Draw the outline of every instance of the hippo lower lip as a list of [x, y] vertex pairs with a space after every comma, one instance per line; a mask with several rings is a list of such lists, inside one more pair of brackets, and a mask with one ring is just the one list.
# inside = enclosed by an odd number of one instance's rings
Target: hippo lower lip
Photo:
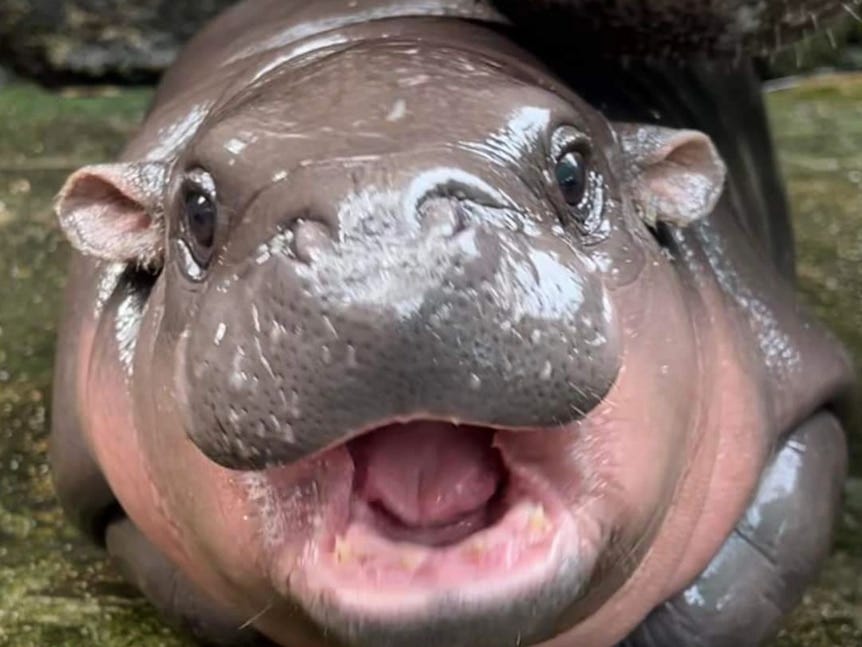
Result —
[[[529, 596], [558, 577], [573, 556], [585, 558], [578, 564], [579, 580], [591, 570], [598, 541], [582, 554], [584, 547], [578, 539], [582, 531], [543, 467], [513, 458], [507, 448], [509, 441], [526, 434], [554, 432], [497, 429], [426, 420], [380, 426], [305, 463], [309, 464], [348, 459], [353, 468], [340, 474], [339, 493], [349, 484], [350, 496], [331, 496], [319, 523], [322, 528], [299, 563], [304, 583], [297, 587], [295, 565], [288, 566], [289, 588], [305, 589], [307, 598], [321, 595], [344, 612], [366, 615], [426, 615], [453, 589], [466, 601], [472, 600], [477, 607], [497, 600]], [[264, 474], [274, 483], [303, 467], [295, 465], [267, 470]], [[290, 495], [279, 505], [291, 505]], [[565, 487], [571, 492], [572, 474]]]

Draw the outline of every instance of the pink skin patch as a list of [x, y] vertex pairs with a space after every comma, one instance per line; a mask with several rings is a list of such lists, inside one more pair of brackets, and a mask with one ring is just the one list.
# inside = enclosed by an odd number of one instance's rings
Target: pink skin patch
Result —
[[107, 479], [127, 514], [146, 535], [176, 564], [187, 572], [197, 573], [199, 583], [205, 582], [217, 599], [223, 599], [218, 592], [223, 588], [223, 581], [199, 571], [194, 558], [188, 552], [189, 547], [182, 535], [182, 531], [172, 514], [172, 508], [159, 486], [159, 471], [143, 449], [147, 439], [139, 433], [132, 416], [133, 407], [124, 369], [117, 360], [118, 352], [105, 342], [97, 347], [93, 344], [95, 333], [91, 326], [83, 326], [80, 339], [78, 365], [81, 371], [78, 382], [82, 387], [80, 399], [90, 446]]

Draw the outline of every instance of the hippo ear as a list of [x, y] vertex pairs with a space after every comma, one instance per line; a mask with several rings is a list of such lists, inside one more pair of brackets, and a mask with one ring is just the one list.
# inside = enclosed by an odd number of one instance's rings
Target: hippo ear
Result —
[[82, 253], [110, 261], [130, 263], [150, 267], [159, 267], [163, 254], [164, 215], [162, 202], [167, 174], [166, 166], [159, 162], [131, 162], [123, 163], [87, 166], [71, 175], [56, 199], [55, 208], [61, 228], [74, 247]]
[[726, 177], [726, 168], [710, 138], [701, 132], [690, 130], [677, 130], [657, 126], [636, 124], [615, 124], [615, 130], [622, 148], [628, 185], [648, 225], [653, 226], [659, 221], [682, 227], [710, 215], [721, 195]]

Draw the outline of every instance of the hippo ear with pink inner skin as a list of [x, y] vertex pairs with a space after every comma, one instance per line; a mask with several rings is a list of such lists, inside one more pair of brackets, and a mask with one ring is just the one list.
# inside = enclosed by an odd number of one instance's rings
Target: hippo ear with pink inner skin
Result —
[[88, 166], [81, 169], [71, 175], [56, 199], [55, 208], [61, 228], [74, 247], [84, 254], [115, 262], [123, 262], [153, 268], [161, 264], [164, 248], [164, 216], [162, 203], [167, 173], [166, 165], [158, 162], [131, 162]]
[[653, 227], [658, 221], [682, 227], [708, 216], [713, 210], [722, 194], [726, 176], [726, 168], [711, 139], [701, 132], [690, 130], [678, 130], [656, 126], [637, 124], [613, 124], [622, 150], [627, 184], [647, 224]]

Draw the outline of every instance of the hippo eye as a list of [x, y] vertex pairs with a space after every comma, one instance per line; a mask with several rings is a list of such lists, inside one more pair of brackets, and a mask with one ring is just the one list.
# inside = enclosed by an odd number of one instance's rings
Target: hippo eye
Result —
[[586, 158], [580, 151], [568, 151], [557, 160], [555, 171], [555, 178], [565, 201], [569, 206], [576, 207], [581, 204], [585, 196], [588, 184]]
[[201, 190], [194, 188], [189, 188], [185, 193], [183, 201], [185, 224], [189, 245], [195, 260], [200, 266], [206, 266], [211, 257], [215, 240], [216, 228], [218, 215], [216, 206], [212, 198]]

